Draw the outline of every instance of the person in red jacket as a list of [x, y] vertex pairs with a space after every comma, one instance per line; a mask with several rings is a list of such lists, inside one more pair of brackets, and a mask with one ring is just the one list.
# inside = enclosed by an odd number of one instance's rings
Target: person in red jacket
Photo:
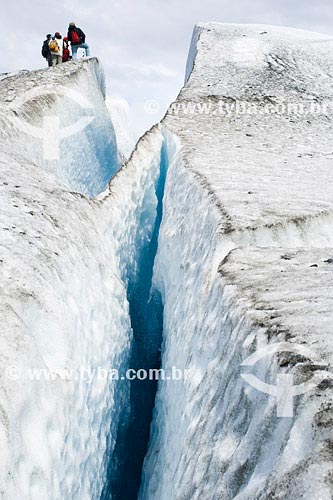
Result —
[[63, 37], [63, 49], [62, 62], [68, 62], [71, 58], [70, 54], [68, 38], [67, 37]]
[[75, 23], [71, 22], [69, 25], [67, 37], [68, 39], [71, 43], [72, 55], [72, 59], [75, 60], [77, 59], [77, 52], [78, 48], [82, 48], [85, 50], [85, 54], [88, 58], [89, 57], [90, 53], [89, 45], [85, 42], [86, 36], [82, 30], [78, 27], [76, 27]]

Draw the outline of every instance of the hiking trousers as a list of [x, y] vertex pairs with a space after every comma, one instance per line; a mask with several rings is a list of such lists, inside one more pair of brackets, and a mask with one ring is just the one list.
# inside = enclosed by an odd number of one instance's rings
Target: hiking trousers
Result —
[[72, 53], [72, 59], [75, 60], [77, 59], [77, 52], [78, 48], [81, 48], [85, 50], [85, 54], [87, 58], [88, 57], [90, 56], [90, 52], [89, 45], [86, 43], [81, 43], [77, 45], [71, 45]]
[[62, 57], [63, 56], [59, 55], [52, 54], [51, 57], [52, 66], [55, 66], [62, 63]]

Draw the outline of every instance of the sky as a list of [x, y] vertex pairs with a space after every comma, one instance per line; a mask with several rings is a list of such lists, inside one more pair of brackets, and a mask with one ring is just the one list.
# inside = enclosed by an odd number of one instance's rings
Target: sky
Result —
[[[49, 2], [38, 0], [8, 2], [2, 1], [0, 25], [1, 33], [1, 45], [0, 72], [10, 72], [22, 69], [38, 69], [45, 66], [45, 61], [41, 56], [41, 46], [46, 34], [58, 31], [65, 35], [69, 22], [73, 21], [86, 33], [91, 52], [101, 60], [106, 74], [107, 95], [127, 100], [130, 107], [136, 134], [141, 134], [161, 119], [170, 103], [175, 99], [183, 84], [187, 55], [194, 25], [199, 22], [254, 23], [282, 25], [333, 34], [333, 12], [331, 0], [234, 0], [148, 0], [78, 0]], [[152, 107], [145, 103], [156, 102]]]

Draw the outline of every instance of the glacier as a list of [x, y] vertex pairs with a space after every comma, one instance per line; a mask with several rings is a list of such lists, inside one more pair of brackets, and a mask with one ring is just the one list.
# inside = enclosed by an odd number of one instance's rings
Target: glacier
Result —
[[[188, 58], [185, 85], [163, 120], [140, 139], [127, 162], [121, 167], [124, 150], [129, 157], [130, 147], [120, 126], [120, 153], [112, 118], [120, 111], [107, 112], [103, 71], [97, 59], [90, 58], [53, 69], [9, 75], [0, 80], [1, 243], [0, 247], [2, 339], [0, 366], [0, 489], [2, 498], [43, 499], [131, 499], [149, 500], [210, 498], [229, 499], [331, 499], [333, 494], [332, 425], [332, 344], [331, 335], [333, 238], [331, 78], [333, 74], [332, 37], [281, 27], [208, 23], [195, 27]], [[275, 386], [280, 375], [293, 376], [295, 385], [315, 381], [312, 390], [293, 398], [293, 416], [280, 418], [275, 399], [247, 383], [247, 373]], [[41, 128], [43, 116], [61, 116], [61, 126], [70, 127], [74, 121], [86, 120], [84, 129], [60, 141], [59, 159], [43, 159], [43, 141], [29, 134], [29, 126]], [[187, 371], [187, 378], [154, 383], [97, 377], [95, 373], [162, 366], [168, 373], [174, 367]], [[296, 105], [308, 107], [314, 103], [324, 106], [323, 113], [261, 113], [265, 105]], [[243, 362], [258, 351], [270, 352], [278, 342], [292, 349], [264, 358], [249, 368]], [[257, 115], [234, 111], [237, 101], [258, 107]], [[293, 346], [300, 346], [309, 354], [301, 356], [292, 351]], [[32, 377], [36, 370], [48, 376]]]
[[[186, 84], [162, 123], [180, 141], [180, 149], [174, 162], [169, 168], [164, 199], [164, 212], [154, 272], [155, 285], [163, 294], [164, 318], [162, 365], [167, 371], [172, 365], [190, 371], [190, 379], [159, 385], [153, 419], [149, 449], [144, 464], [140, 499], [219, 498], [223, 499], [332, 498], [332, 345], [330, 324], [332, 301], [331, 271], [332, 239], [332, 121], [331, 112], [312, 114], [263, 113], [264, 103], [309, 105], [313, 102], [332, 105], [332, 37], [296, 30], [266, 26], [223, 25], [211, 23], [197, 26], [193, 35], [187, 67]], [[275, 385], [279, 372], [292, 374], [297, 384], [318, 376], [317, 389], [296, 398], [293, 418], [277, 418], [275, 399], [244, 382], [242, 363], [250, 354], [279, 342], [308, 346], [316, 361], [287, 352], [258, 363], [250, 370], [261, 380]], [[257, 115], [231, 112], [221, 116], [218, 109], [244, 101], [259, 108]], [[202, 112], [204, 104], [214, 112]]]
[[[129, 365], [132, 337], [127, 290], [130, 281], [135, 281], [138, 255], [151, 239], [154, 230], [158, 201], [156, 192], [160, 174], [160, 161], [163, 138], [161, 133], [148, 134], [126, 170], [118, 171], [109, 187], [93, 200], [85, 196], [85, 192], [100, 191], [105, 182], [106, 168], [115, 170], [119, 159], [111, 119], [103, 104], [102, 70], [95, 59], [75, 63], [75, 75], [93, 86], [96, 100], [100, 102], [101, 112], [92, 132], [93, 143], [73, 136], [74, 161], [70, 166], [65, 159], [59, 162], [57, 169], [42, 160], [36, 145], [25, 144], [26, 138], [18, 133], [10, 140], [9, 132], [4, 126], [0, 157], [1, 165], [1, 314], [3, 322], [1, 358], [1, 452], [0, 483], [4, 498], [87, 498], [100, 498], [107, 479], [109, 465], [123, 421], [123, 409], [129, 405], [129, 382], [96, 376], [113, 368], [123, 373]], [[16, 98], [25, 86], [16, 80], [3, 79], [5, 94], [13, 87], [18, 86]], [[61, 71], [43, 70], [40, 75], [51, 75], [54, 84], [64, 85]], [[44, 97], [37, 96], [28, 106], [39, 107], [39, 117], [43, 115]], [[109, 137], [100, 152], [101, 141], [108, 133]], [[2, 115], [13, 113], [5, 107]], [[38, 73], [33, 73], [33, 81], [38, 79]], [[81, 157], [76, 147], [83, 148]]]
[[[91, 197], [96, 196], [107, 187], [109, 181], [121, 166], [113, 125], [105, 103], [105, 78], [100, 63], [95, 59], [89, 59], [84, 62], [74, 62], [51, 72], [47, 71], [24, 72], [8, 76], [1, 81], [1, 94], [0, 98], [1, 114], [1, 141], [3, 145], [15, 143], [15, 153], [26, 157], [57, 177], [63, 185]], [[60, 136], [59, 157], [46, 157], [43, 138], [38, 136], [43, 133], [43, 118], [55, 116], [60, 120], [59, 129], [51, 127], [49, 135], [53, 144]]]

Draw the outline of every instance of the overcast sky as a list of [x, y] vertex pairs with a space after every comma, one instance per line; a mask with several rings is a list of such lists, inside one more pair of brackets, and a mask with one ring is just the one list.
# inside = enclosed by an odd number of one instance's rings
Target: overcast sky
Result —
[[[101, 59], [106, 73], [108, 94], [126, 99], [131, 107], [137, 129], [142, 132], [161, 118], [170, 102], [176, 97], [183, 83], [187, 53], [194, 24], [201, 21], [213, 21], [239, 23], [268, 23], [302, 28], [333, 34], [333, 13], [331, 0], [234, 0], [156, 0], [74, 0], [53, 2], [42, 0], [18, 1], [3, 1], [1, 11], [1, 44], [0, 73], [22, 69], [35, 69], [45, 66], [40, 54], [41, 45], [46, 33], [58, 31], [65, 35], [69, 21], [73, 21], [85, 31], [92, 53]], [[160, 105], [160, 112], [151, 116], [144, 111], [144, 103], [148, 100], [157, 100]]]

